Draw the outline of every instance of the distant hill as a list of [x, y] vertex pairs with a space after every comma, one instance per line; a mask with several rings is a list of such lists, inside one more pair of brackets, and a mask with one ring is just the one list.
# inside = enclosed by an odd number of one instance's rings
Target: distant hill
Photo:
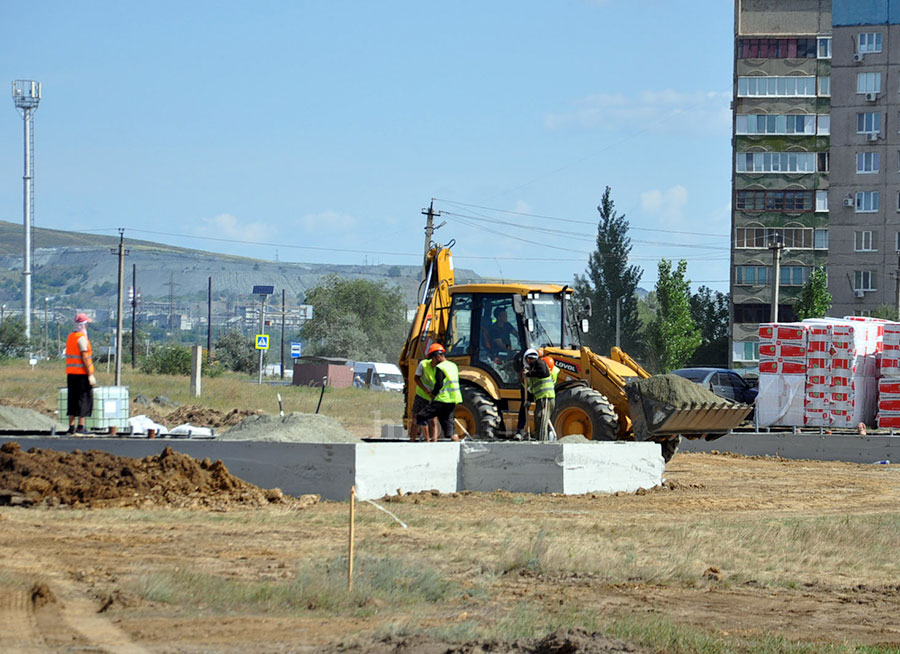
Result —
[[[302, 300], [307, 289], [329, 274], [337, 274], [343, 277], [385, 282], [400, 288], [408, 305], [414, 307], [421, 276], [421, 265], [348, 265], [276, 262], [215, 253], [126, 238], [126, 285], [130, 287], [133, 264], [137, 267], [137, 285], [144, 302], [170, 302], [184, 307], [206, 301], [209, 277], [213, 278], [213, 299], [236, 304], [252, 302], [251, 292], [253, 285], [274, 285], [277, 295], [284, 288], [290, 305]], [[102, 309], [111, 307], [116, 298], [118, 259], [110, 251], [118, 246], [118, 237], [36, 228], [34, 232], [33, 293], [35, 307], [40, 306], [39, 297], [54, 297], [54, 303]], [[21, 298], [22, 225], [0, 220], [0, 301], [11, 302]], [[472, 270], [456, 268], [459, 281], [480, 281], [480, 277]]]

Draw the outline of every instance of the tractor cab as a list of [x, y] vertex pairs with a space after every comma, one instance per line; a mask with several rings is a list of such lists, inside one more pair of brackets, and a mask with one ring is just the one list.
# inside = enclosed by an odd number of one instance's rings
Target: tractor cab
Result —
[[520, 388], [518, 372], [521, 366], [520, 355], [525, 349], [548, 347], [577, 349], [581, 347], [577, 332], [572, 325], [571, 288], [548, 285], [534, 287], [517, 284], [471, 284], [452, 287], [451, 292], [451, 304], [444, 341], [448, 357], [457, 360], [457, 364], [473, 366], [487, 373], [499, 388]]

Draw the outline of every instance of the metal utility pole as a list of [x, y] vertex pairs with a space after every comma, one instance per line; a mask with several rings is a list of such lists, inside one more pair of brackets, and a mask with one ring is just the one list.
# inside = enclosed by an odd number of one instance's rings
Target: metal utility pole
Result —
[[114, 385], [121, 386], [121, 357], [123, 345], [123, 335], [122, 331], [123, 323], [123, 298], [124, 276], [124, 256], [129, 253], [124, 247], [124, 229], [119, 228], [120, 240], [117, 250], [112, 250], [112, 253], [118, 255], [118, 279], [117, 302], [116, 352], [116, 359]]
[[[260, 309], [259, 330], [259, 334], [264, 334], [264, 312], [266, 295], [260, 295]], [[259, 348], [258, 384], [262, 384], [264, 356], [264, 350]]]
[[136, 365], [136, 317], [138, 302], [138, 296], [136, 280], [136, 264], [133, 264], [132, 287], [131, 299], [132, 317], [131, 334], [132, 332], [131, 355], [132, 360], [131, 365], [132, 369], [135, 369]]
[[44, 315], [43, 336], [42, 345], [43, 355], [47, 358], [49, 351], [49, 341], [50, 343], [49, 335], [48, 306], [49, 298], [45, 296], [44, 303]]
[[280, 372], [280, 377], [282, 381], [284, 378], [285, 354], [285, 328], [286, 324], [285, 313], [286, 309], [285, 298], [285, 289], [282, 289], [282, 304], [281, 327]]
[[23, 182], [24, 196], [23, 200], [24, 244], [24, 263], [23, 267], [24, 285], [24, 301], [25, 335], [29, 340], [31, 336], [32, 306], [32, 238], [34, 205], [33, 190], [34, 169], [33, 164], [34, 147], [33, 124], [33, 113], [37, 110], [41, 97], [41, 83], [31, 80], [17, 80], [12, 82], [12, 96], [15, 106], [23, 117], [24, 129], [24, 165]]
[[616, 347], [621, 347], [621, 304], [624, 297], [618, 297], [616, 300], [616, 336], [615, 343]]
[[212, 361], [211, 330], [212, 330], [212, 279], [211, 275], [208, 279], [208, 322], [207, 345], [207, 361], [210, 365]]
[[781, 253], [784, 247], [781, 234], [776, 233], [771, 240], [768, 247], [773, 253], [773, 269], [772, 290], [771, 313], [771, 322], [778, 322], [779, 293]]

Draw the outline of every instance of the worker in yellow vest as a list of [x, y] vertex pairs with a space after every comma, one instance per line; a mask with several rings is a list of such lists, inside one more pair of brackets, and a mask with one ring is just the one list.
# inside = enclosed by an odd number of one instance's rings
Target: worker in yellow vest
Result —
[[[416, 419], [417, 414], [425, 408], [430, 401], [435, 382], [436, 370], [434, 363], [430, 358], [420, 360], [414, 374], [415, 384], [415, 394], [411, 412], [410, 428], [409, 433], [411, 441], [416, 442], [421, 428]], [[437, 418], [432, 418], [427, 425], [422, 426], [421, 430], [425, 442], [437, 441]]]
[[79, 433], [86, 433], [85, 426], [85, 418], [91, 415], [93, 410], [93, 400], [92, 389], [96, 384], [92, 359], [92, 349], [87, 333], [87, 324], [92, 321], [86, 314], [80, 313], [75, 316], [74, 328], [67, 338], [66, 345], [67, 403], [67, 413], [69, 424], [68, 434], [75, 433], [75, 424], [77, 419]]
[[524, 376], [527, 381], [528, 391], [534, 399], [535, 403], [534, 417], [536, 436], [539, 441], [550, 441], [550, 418], [555, 406], [555, 387], [558, 370], [554, 365], [555, 376], [550, 369], [546, 361], [539, 357], [539, 353], [534, 349], [528, 349], [524, 355]]
[[[431, 392], [431, 401], [417, 414], [416, 419], [420, 428], [434, 418], [439, 422], [445, 436], [455, 441], [460, 440], [455, 431], [454, 421], [456, 405], [462, 402], [458, 370], [456, 364], [446, 359], [446, 353], [444, 348], [439, 342], [431, 345], [428, 351], [428, 355], [435, 369], [435, 376], [434, 385]], [[431, 439], [435, 441], [436, 429]]]

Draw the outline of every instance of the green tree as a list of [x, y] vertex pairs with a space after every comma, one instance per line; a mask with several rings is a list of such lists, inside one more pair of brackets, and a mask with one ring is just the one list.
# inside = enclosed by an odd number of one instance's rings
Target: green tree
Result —
[[239, 331], [229, 331], [219, 336], [215, 344], [214, 354], [216, 361], [223, 365], [227, 369], [239, 372], [253, 373], [258, 371], [258, 356], [255, 350], [253, 339], [246, 337]]
[[29, 341], [25, 335], [25, 323], [22, 317], [7, 317], [0, 325], [0, 359], [17, 358], [23, 357], [28, 353], [29, 347]]
[[636, 354], [640, 343], [638, 335], [641, 330], [641, 323], [638, 316], [636, 291], [643, 272], [639, 267], [627, 265], [632, 246], [628, 235], [629, 224], [624, 215], [618, 215], [611, 197], [611, 189], [607, 186], [597, 209], [600, 214], [596, 240], [596, 249], [590, 256], [584, 276], [575, 275], [575, 291], [579, 298], [590, 298], [593, 312], [589, 321], [591, 329], [584, 340], [600, 353], [607, 353], [615, 343], [616, 331], [616, 307], [618, 299], [622, 297], [620, 312], [620, 330], [623, 349]]
[[302, 334], [307, 345], [305, 353], [343, 357], [359, 360], [392, 361], [396, 360], [404, 343], [408, 326], [405, 314], [405, 306], [400, 289], [381, 282], [363, 280], [351, 280], [332, 274], [307, 291], [305, 302], [313, 306], [313, 318], [304, 324]]
[[[831, 307], [832, 297], [827, 288], [827, 274], [824, 266], [814, 267], [807, 281], [802, 287], [798, 298], [793, 307], [798, 320], [809, 318], [821, 318], [825, 316]], [[894, 314], [896, 320], [896, 310]]]
[[689, 365], [702, 366], [727, 367], [728, 355], [728, 342], [729, 308], [728, 296], [718, 291], [714, 291], [705, 286], [701, 286], [696, 294], [692, 295], [690, 299], [691, 315], [695, 323], [699, 327], [701, 336], [701, 343], [689, 360]]
[[688, 262], [681, 260], [674, 270], [671, 260], [662, 259], [658, 266], [658, 280], [656, 285], [657, 313], [647, 328], [648, 356], [653, 368], [666, 373], [683, 366], [701, 343], [701, 333], [691, 314], [691, 303], [690, 282], [685, 277]]

